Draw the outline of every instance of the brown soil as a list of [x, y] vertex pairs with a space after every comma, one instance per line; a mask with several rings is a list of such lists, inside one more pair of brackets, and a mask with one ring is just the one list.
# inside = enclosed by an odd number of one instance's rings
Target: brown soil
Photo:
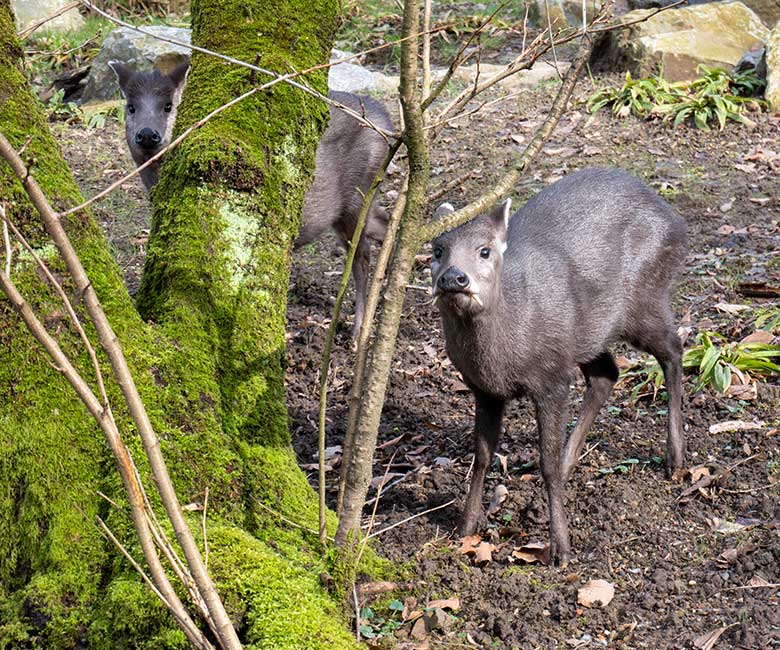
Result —
[[[392, 478], [378, 505], [374, 531], [453, 500], [454, 504], [403, 524], [377, 537], [377, 550], [408, 568], [414, 587], [397, 597], [415, 597], [419, 609], [432, 599], [459, 596], [461, 608], [441, 627], [410, 641], [408, 623], [396, 630], [397, 643], [423, 648], [688, 648], [698, 636], [726, 627], [715, 648], [780, 648], [780, 589], [749, 586], [756, 575], [775, 585], [780, 577], [780, 408], [769, 400], [737, 401], [707, 389], [695, 392], [693, 376], [686, 379], [685, 422], [690, 466], [705, 465], [713, 474], [728, 467], [727, 476], [682, 503], [679, 497], [692, 481], [672, 482], [663, 477], [666, 402], [647, 396], [631, 402], [631, 378], [618, 387], [588, 436], [588, 452], [568, 487], [568, 513], [575, 560], [566, 568], [524, 563], [511, 557], [514, 548], [547, 538], [546, 501], [538, 469], [533, 413], [525, 401], [509, 408], [499, 451], [506, 464], [497, 463], [486, 484], [485, 502], [500, 483], [509, 495], [481, 535], [496, 545], [491, 561], [478, 566], [473, 557], [460, 554], [453, 529], [467, 489], [474, 401], [445, 357], [439, 319], [428, 298], [429, 271], [421, 264], [410, 283], [381, 429], [374, 476], [389, 471]], [[736, 291], [742, 277], [765, 277], [778, 284], [780, 273], [780, 177], [764, 156], [748, 160], [758, 150], [778, 150], [779, 117], [755, 114], [756, 128], [730, 124], [724, 132], [704, 132], [631, 119], [619, 121], [604, 111], [591, 120], [578, 102], [516, 191], [515, 204], [566, 172], [592, 165], [614, 165], [628, 170], [660, 190], [690, 224], [690, 250], [675, 307], [689, 333], [688, 346], [699, 330], [716, 330], [735, 340], [752, 332], [755, 309], [767, 300], [745, 298]], [[329, 238], [298, 252], [290, 289], [288, 397], [293, 443], [303, 467], [315, 463], [318, 372], [326, 328], [344, 254]], [[532, 134], [556, 88], [548, 84], [505, 104], [497, 104], [445, 131], [433, 156], [433, 184], [445, 183], [471, 169], [472, 177], [444, 199], [460, 206], [490, 183]], [[124, 151], [118, 125], [111, 123], [102, 132], [59, 126], [68, 157], [87, 195], [131, 167], [128, 155], [117, 161], [117, 151]], [[137, 287], [148, 216], [146, 200], [139, 183], [97, 211], [133, 290]], [[342, 317], [333, 363], [327, 445], [338, 446], [343, 438], [352, 360], [349, 320]], [[601, 578], [615, 585], [615, 599], [604, 608], [578, 606], [577, 591], [588, 580]], [[754, 430], [711, 434], [708, 426], [728, 419], [765, 423]], [[750, 304], [752, 309], [734, 316], [715, 309], [718, 303]], [[329, 498], [334, 501], [338, 468], [328, 473]], [[572, 418], [582, 391], [581, 381], [572, 392]], [[579, 101], [594, 89], [586, 80], [580, 84]], [[390, 617], [384, 600], [373, 609]], [[398, 186], [399, 172], [385, 190]], [[617, 350], [634, 360], [636, 352]], [[744, 525], [734, 531], [723, 523]]]

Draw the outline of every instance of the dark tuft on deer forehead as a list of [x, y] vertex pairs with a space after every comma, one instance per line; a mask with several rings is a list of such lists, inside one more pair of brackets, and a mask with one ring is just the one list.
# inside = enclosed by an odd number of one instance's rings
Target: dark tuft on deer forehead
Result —
[[434, 242], [441, 244], [447, 244], [467, 238], [473, 238], [477, 244], [490, 240], [495, 234], [495, 229], [488, 220], [484, 218], [484, 215], [480, 215], [471, 221], [461, 225], [454, 229], [441, 235]]
[[176, 88], [173, 82], [169, 76], [161, 73], [157, 68], [150, 71], [142, 72], [136, 72], [127, 85], [126, 91], [129, 96], [144, 94], [155, 94], [161, 97], [172, 96]]

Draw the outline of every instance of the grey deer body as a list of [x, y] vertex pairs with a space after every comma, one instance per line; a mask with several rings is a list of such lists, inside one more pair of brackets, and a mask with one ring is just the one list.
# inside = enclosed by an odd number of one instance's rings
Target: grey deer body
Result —
[[[476, 396], [474, 472], [460, 526], [461, 534], [472, 534], [481, 518], [484, 480], [498, 440], [506, 401], [526, 394], [535, 404], [540, 448], [540, 465], [548, 496], [552, 556], [565, 563], [571, 554], [564, 504], [564, 486], [573, 469], [593, 420], [611, 391], [619, 372], [607, 347], [620, 339], [655, 356], [664, 371], [669, 399], [667, 467], [669, 473], [683, 464], [685, 450], [681, 411], [682, 350], [670, 304], [670, 290], [685, 253], [686, 224], [676, 212], [644, 183], [619, 170], [596, 168], [573, 173], [540, 192], [509, 220], [509, 202], [434, 240], [432, 280], [442, 318], [448, 354]], [[579, 365], [587, 385], [580, 418], [564, 446], [569, 386]]]
[[[330, 228], [335, 232], [342, 246], [347, 247], [354, 233], [363, 198], [388, 151], [388, 145], [383, 137], [340, 110], [331, 107], [330, 122], [317, 147], [314, 180], [305, 196], [302, 225], [294, 246], [299, 247], [317, 239]], [[127, 102], [126, 119], [126, 139], [135, 163], [140, 166], [169, 144], [178, 106], [186, 79], [187, 64], [182, 64], [167, 76], [156, 70], [142, 72], [112, 60], [110, 64], [116, 75], [122, 92]], [[387, 226], [388, 214], [375, 200], [371, 206], [359, 241], [353, 266], [356, 294], [353, 336], [357, 337], [361, 328], [366, 298], [370, 263], [370, 239], [382, 242]], [[332, 91], [329, 96], [364, 116], [380, 128], [391, 132], [393, 125], [387, 112], [376, 100], [347, 93]], [[142, 180], [148, 190], [158, 181], [159, 161], [141, 172]]]

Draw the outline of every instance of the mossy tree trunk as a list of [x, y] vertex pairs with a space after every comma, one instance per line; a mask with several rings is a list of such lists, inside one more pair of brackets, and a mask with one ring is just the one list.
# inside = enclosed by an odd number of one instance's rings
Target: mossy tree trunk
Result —
[[[337, 602], [320, 587], [318, 576], [326, 567], [315, 536], [287, 526], [257, 506], [259, 500], [284, 517], [317, 529], [317, 500], [297, 467], [289, 443], [283, 388], [284, 320], [291, 247], [327, 108], [299, 91], [280, 85], [231, 109], [199, 131], [167, 159], [154, 194], [156, 208], [137, 312], [125, 289], [100, 229], [87, 213], [69, 216], [65, 225], [123, 347], [155, 427], [181, 502], [198, 502], [209, 488], [207, 531], [210, 569], [246, 647], [283, 649], [344, 648], [354, 645]], [[185, 640], [168, 615], [126, 563], [98, 533], [91, 521], [100, 514], [137, 557], [132, 525], [124, 509], [111, 507], [97, 495], [98, 489], [123, 506], [121, 485], [98, 428], [62, 378], [54, 371], [5, 299], [0, 297], [0, 648], [184, 648]], [[336, 0], [199, 0], [192, 4], [195, 43], [251, 62], [260, 53], [264, 67], [288, 73], [326, 60], [339, 13]], [[18, 149], [32, 136], [24, 155], [56, 210], [79, 203], [80, 195], [47, 128], [42, 110], [28, 88], [8, 0], [0, 0], [0, 130]], [[187, 125], [250, 86], [248, 71], [196, 53], [179, 115], [179, 125]], [[28, 256], [14, 244], [12, 278], [87, 379], [92, 381], [87, 356], [71, 333], [55, 295], [40, 280]], [[9, 215], [52, 268], [64, 278], [62, 264], [8, 166], [0, 162], [0, 200], [9, 204]], [[147, 466], [130, 418], [120, 407], [120, 389], [110, 381], [108, 388], [124, 438], [147, 480]], [[309, 81], [324, 92], [326, 76], [321, 72]], [[101, 357], [106, 377], [110, 365]]]

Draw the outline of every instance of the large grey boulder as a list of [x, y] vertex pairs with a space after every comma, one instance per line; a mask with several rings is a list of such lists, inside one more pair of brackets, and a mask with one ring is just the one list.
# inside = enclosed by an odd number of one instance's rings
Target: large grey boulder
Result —
[[[551, 25], [555, 30], [569, 25], [576, 26], [582, 24], [582, 18], [583, 4], [582, 0], [535, 0], [530, 5], [529, 17], [532, 23], [541, 28], [546, 28]], [[591, 20], [601, 7], [601, 0], [585, 0], [586, 20]]]
[[[597, 40], [591, 60], [591, 68], [599, 71], [608, 70], [629, 71], [636, 77], [645, 77], [662, 70], [664, 78], [674, 81], [696, 78], [698, 65], [703, 64], [731, 69], [740, 60], [744, 53], [764, 43], [770, 32], [757, 15], [741, 2], [715, 2], [689, 7], [669, 10], [656, 14], [644, 22], [636, 23], [624, 30], [602, 34]], [[629, 22], [648, 15], [653, 10], [637, 10], [624, 15], [620, 20]]]
[[769, 105], [770, 110], [776, 112], [780, 112], [780, 23], [778, 23], [772, 31], [767, 41], [766, 61], [767, 67], [767, 85], [765, 93], [765, 97]]
[[[331, 90], [347, 92], [357, 92], [376, 89], [377, 83], [374, 74], [370, 71], [357, 64], [353, 61], [333, 66], [329, 70], [328, 85]], [[330, 62], [350, 57], [351, 53], [333, 49], [331, 55]]]
[[[11, 0], [12, 8], [20, 31], [38, 21], [42, 20], [68, 4], [69, 0]], [[78, 29], [83, 26], [84, 22], [77, 8], [74, 8], [46, 23], [42, 29], [53, 31], [65, 31]]]
[[[93, 61], [82, 97], [82, 102], [99, 101], [110, 99], [119, 95], [119, 90], [114, 73], [108, 66], [108, 61], [115, 60], [131, 64], [146, 70], [156, 67], [165, 72], [171, 70], [190, 55], [190, 48], [172, 44], [128, 28], [120, 28], [111, 32], [106, 38], [100, 51]], [[191, 37], [190, 29], [161, 26], [151, 26], [143, 28], [154, 35], [189, 44]]]

